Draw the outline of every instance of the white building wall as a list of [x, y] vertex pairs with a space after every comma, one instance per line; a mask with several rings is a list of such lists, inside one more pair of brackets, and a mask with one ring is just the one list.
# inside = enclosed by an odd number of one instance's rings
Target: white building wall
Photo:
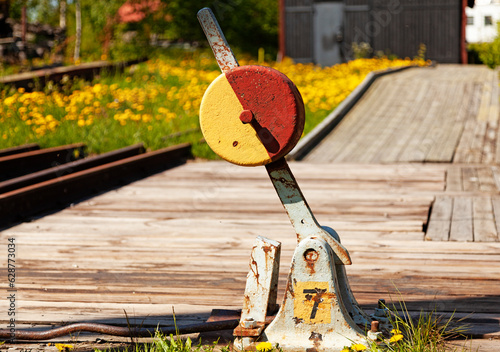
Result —
[[[466, 13], [468, 20], [466, 27], [466, 40], [468, 43], [485, 42], [492, 42], [497, 33], [497, 24], [500, 20], [500, 0], [476, 0], [474, 8], [466, 7]], [[491, 24], [489, 24], [489, 19], [491, 19]], [[474, 23], [469, 24], [469, 20]]]

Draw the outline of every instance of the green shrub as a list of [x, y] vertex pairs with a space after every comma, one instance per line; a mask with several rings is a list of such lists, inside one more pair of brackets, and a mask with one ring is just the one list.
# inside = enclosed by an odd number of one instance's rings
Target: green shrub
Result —
[[[468, 48], [469, 52], [469, 57], [474, 61], [476, 57], [479, 58], [480, 62], [486, 65], [492, 69], [500, 65], [500, 21], [497, 24], [497, 35], [493, 41], [494, 42], [481, 43], [477, 43], [469, 44]], [[476, 63], [472, 62], [470, 63]]]

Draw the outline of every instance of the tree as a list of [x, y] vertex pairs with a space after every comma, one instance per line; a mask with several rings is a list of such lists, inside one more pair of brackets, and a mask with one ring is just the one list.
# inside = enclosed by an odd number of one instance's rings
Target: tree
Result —
[[80, 0], [75, 0], [75, 20], [76, 26], [75, 24], [76, 36], [74, 54], [74, 59], [75, 63], [79, 61], [80, 59], [80, 50], [82, 33], [81, 18], [81, 7]]
[[59, 25], [64, 31], [66, 28], [66, 17], [67, 1], [65, 0], [60, 0], [59, 3]]
[[[264, 47], [267, 52], [277, 53], [278, 33], [278, 0], [214, 0], [210, 5], [231, 47], [237, 47], [246, 52], [256, 54], [259, 47]], [[205, 42], [206, 40], [196, 17], [196, 13], [200, 8], [200, 2], [195, 0], [163, 0], [165, 4], [165, 16], [163, 33], [170, 39], [174, 40], [195, 41]]]

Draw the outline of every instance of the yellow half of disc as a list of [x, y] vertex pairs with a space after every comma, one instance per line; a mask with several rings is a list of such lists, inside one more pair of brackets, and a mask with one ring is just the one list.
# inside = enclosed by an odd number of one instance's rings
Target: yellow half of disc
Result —
[[200, 113], [200, 124], [202, 132], [206, 141], [214, 152], [224, 159], [232, 163], [244, 166], [255, 166], [264, 165], [272, 161], [267, 151], [262, 143], [259, 139], [253, 127], [249, 124], [243, 124], [239, 117], [243, 108], [236, 95], [224, 74], [222, 74], [213, 81], [206, 91], [201, 102]]

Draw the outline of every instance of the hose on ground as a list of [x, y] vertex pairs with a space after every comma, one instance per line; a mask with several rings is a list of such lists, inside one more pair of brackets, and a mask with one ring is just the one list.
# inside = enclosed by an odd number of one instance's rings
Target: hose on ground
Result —
[[153, 337], [157, 331], [165, 335], [176, 334], [182, 335], [194, 333], [206, 332], [233, 329], [238, 326], [239, 322], [237, 319], [228, 320], [187, 325], [179, 327], [155, 328], [122, 327], [96, 323], [77, 323], [59, 327], [54, 329], [41, 331], [21, 330], [0, 329], [0, 339], [23, 340], [47, 340], [79, 332], [89, 332], [122, 337]]

